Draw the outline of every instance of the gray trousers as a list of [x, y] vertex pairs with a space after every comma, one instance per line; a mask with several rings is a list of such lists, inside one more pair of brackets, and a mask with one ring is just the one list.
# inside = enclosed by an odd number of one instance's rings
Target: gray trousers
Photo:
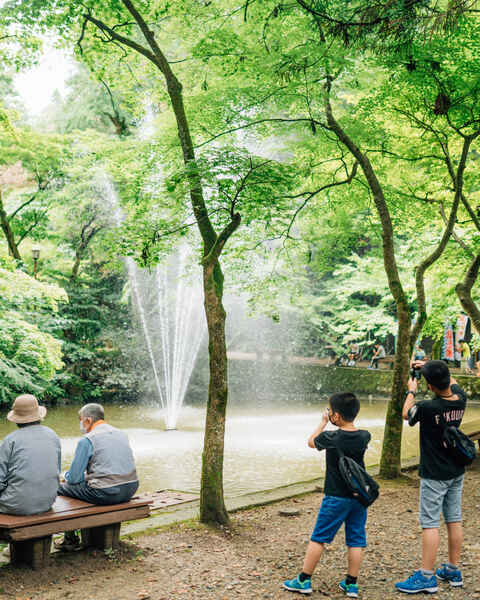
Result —
[[137, 490], [139, 485], [138, 481], [105, 488], [93, 488], [85, 481], [78, 484], [70, 484], [66, 483], [59, 486], [58, 495], [73, 497], [93, 504], [102, 505], [108, 505], [126, 502], [130, 500]]
[[[102, 505], [108, 505], [121, 503], [129, 501], [137, 490], [139, 485], [138, 481], [107, 488], [92, 488], [85, 481], [78, 484], [64, 484], [59, 486], [58, 495], [73, 497], [93, 504]], [[77, 536], [76, 531], [65, 531], [65, 540], [72, 542], [77, 542]]]

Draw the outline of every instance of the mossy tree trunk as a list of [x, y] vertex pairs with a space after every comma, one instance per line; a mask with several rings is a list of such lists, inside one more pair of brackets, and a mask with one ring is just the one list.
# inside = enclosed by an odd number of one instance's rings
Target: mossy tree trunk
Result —
[[213, 522], [226, 524], [228, 520], [228, 515], [225, 508], [223, 492], [223, 470], [225, 419], [228, 395], [227, 358], [225, 331], [226, 314], [222, 303], [223, 291], [223, 274], [218, 262], [204, 267], [203, 275], [205, 300], [205, 312], [207, 320], [209, 339], [209, 360], [210, 374], [203, 454], [202, 459], [201, 488], [201, 522]]
[[104, 228], [102, 224], [95, 224], [95, 214], [89, 220], [81, 229], [79, 243], [75, 250], [75, 258], [70, 277], [70, 283], [74, 285], [77, 280], [80, 268], [80, 264], [86, 253], [89, 245], [95, 235]]
[[17, 260], [22, 260], [17, 243], [16, 243], [14, 234], [11, 227], [10, 220], [5, 210], [3, 203], [2, 197], [0, 191], [0, 225], [1, 227], [7, 242], [9, 253], [14, 258]]
[[203, 258], [202, 263], [205, 313], [207, 322], [209, 341], [210, 375], [202, 468], [200, 503], [200, 520], [205, 523], [228, 524], [229, 520], [224, 502], [223, 489], [223, 462], [225, 419], [228, 391], [228, 376], [225, 331], [226, 314], [222, 303], [223, 295], [223, 274], [218, 260], [225, 244], [240, 224], [241, 216], [232, 209], [231, 220], [220, 233], [216, 232], [209, 217], [203, 194], [202, 182], [196, 166], [196, 159], [187, 116], [184, 105], [181, 83], [173, 72], [153, 33], [131, 0], [122, 0], [123, 4], [136, 22], [147, 45], [142, 45], [137, 41], [126, 37], [89, 13], [84, 14], [83, 31], [88, 22], [92, 23], [110, 39], [144, 56], [156, 66], [163, 76], [174, 113], [188, 181], [191, 204], [200, 235], [203, 241]]

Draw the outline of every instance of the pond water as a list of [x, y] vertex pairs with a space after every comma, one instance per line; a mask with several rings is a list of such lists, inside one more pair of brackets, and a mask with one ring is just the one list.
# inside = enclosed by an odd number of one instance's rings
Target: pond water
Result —
[[[233, 405], [228, 408], [225, 445], [224, 480], [225, 496], [230, 497], [257, 490], [267, 489], [319, 477], [324, 469], [324, 453], [308, 448], [307, 439], [320, 420], [327, 401], [313, 404], [296, 400], [294, 405], [269, 406]], [[106, 406], [106, 416], [109, 423], [125, 430], [129, 436], [135, 454], [140, 480], [140, 491], [152, 491], [166, 489], [199, 492], [205, 409], [185, 407], [181, 414], [176, 431], [165, 431], [162, 415], [158, 407], [138, 406]], [[75, 447], [80, 435], [77, 405], [49, 409], [44, 424], [55, 430], [62, 439], [63, 467], [67, 469], [72, 459]], [[358, 426], [369, 430], [372, 434], [372, 440], [366, 454], [366, 465], [378, 465], [387, 403], [381, 400], [372, 401], [364, 400], [357, 420]], [[405, 426], [403, 434], [403, 458], [418, 456], [418, 426], [412, 428]], [[480, 418], [480, 404], [470, 403], [464, 421]], [[2, 418], [0, 426], [1, 437], [14, 430], [16, 426]]]

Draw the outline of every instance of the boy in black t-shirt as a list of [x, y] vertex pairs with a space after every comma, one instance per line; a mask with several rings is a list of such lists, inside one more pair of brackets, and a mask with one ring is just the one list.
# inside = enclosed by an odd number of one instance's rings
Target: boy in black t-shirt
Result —
[[[368, 510], [352, 497], [342, 477], [338, 467], [339, 459], [338, 446], [346, 456], [349, 456], [364, 468], [363, 457], [371, 437], [369, 431], [356, 429], [354, 420], [360, 410], [360, 403], [353, 393], [337, 393], [329, 399], [329, 408], [323, 413], [321, 423], [308, 440], [309, 447], [326, 451], [326, 473], [324, 490], [325, 494], [304, 560], [302, 572], [295, 578], [284, 582], [283, 587], [288, 590], [305, 594], [312, 594], [311, 577], [316, 566], [321, 557], [325, 543], [331, 543], [342, 524], [345, 523], [348, 568], [346, 578], [338, 584], [348, 597], [358, 597], [357, 579], [362, 559], [363, 549], [366, 545], [366, 537], [365, 528]], [[339, 428], [334, 431], [323, 431], [329, 421]]]
[[[443, 361], [434, 360], [429, 362], [415, 361], [412, 366], [421, 369], [429, 389], [436, 395], [430, 400], [415, 402], [417, 378], [409, 378], [407, 394], [403, 409], [403, 416], [412, 426], [420, 422], [420, 459], [419, 474], [421, 479], [420, 492], [419, 517], [422, 530], [422, 562], [421, 569], [414, 572], [407, 580], [395, 584], [397, 590], [408, 593], [428, 592], [433, 593], [438, 590], [436, 577], [449, 582], [451, 586], [458, 587], [463, 585], [462, 574], [458, 567], [459, 563], [462, 541], [461, 507], [463, 483], [465, 468], [456, 463], [443, 443], [444, 424], [460, 427], [466, 406], [466, 395], [450, 375], [448, 367]], [[447, 525], [449, 562], [444, 564], [434, 573], [434, 567], [439, 544], [439, 525], [441, 512]]]

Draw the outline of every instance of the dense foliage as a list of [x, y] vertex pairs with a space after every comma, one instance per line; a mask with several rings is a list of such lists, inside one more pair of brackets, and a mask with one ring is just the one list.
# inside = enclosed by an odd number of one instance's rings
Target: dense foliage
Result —
[[11, 401], [13, 395], [22, 392], [43, 394], [57, 371], [63, 367], [61, 342], [56, 338], [38, 326], [39, 316], [42, 315], [52, 319], [56, 318], [59, 302], [66, 300], [65, 290], [56, 285], [36, 281], [22, 270], [16, 269], [14, 261], [0, 254], [0, 325], [2, 333], [0, 340], [0, 399], [2, 403]]

